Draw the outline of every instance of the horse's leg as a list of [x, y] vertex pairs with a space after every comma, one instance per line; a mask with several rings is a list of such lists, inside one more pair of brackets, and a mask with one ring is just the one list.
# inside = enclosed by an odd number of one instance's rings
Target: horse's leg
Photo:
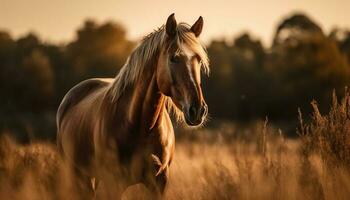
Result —
[[88, 199], [94, 199], [95, 196], [95, 192], [92, 183], [92, 178], [84, 174], [78, 169], [75, 168], [74, 171], [74, 175], [73, 179], [74, 187], [75, 191], [74, 191], [78, 199]]
[[[120, 200], [122, 199], [122, 195], [125, 190], [128, 186], [122, 181], [117, 179], [122, 175], [118, 175], [110, 173], [102, 173], [106, 171], [102, 169], [100, 169], [99, 179], [96, 179], [95, 186], [96, 190], [98, 189], [97, 195], [98, 199], [115, 200]], [[99, 187], [101, 188], [96, 188]]]
[[[122, 195], [124, 191], [126, 188], [124, 187], [112, 185], [106, 185], [105, 186], [106, 182], [103, 182], [103, 188], [102, 186], [98, 196], [99, 198], [99, 199], [116, 200], [122, 200]], [[113, 187], [114, 186], [116, 187]]]
[[100, 181], [96, 178], [93, 178], [93, 181], [92, 186], [94, 194], [94, 198], [96, 199], [97, 191]]
[[149, 174], [145, 180], [143, 181], [144, 185], [148, 188], [151, 193], [152, 197], [152, 199], [163, 199], [164, 195], [168, 180], [168, 169], [167, 167], [164, 171], [157, 175], [157, 176]]

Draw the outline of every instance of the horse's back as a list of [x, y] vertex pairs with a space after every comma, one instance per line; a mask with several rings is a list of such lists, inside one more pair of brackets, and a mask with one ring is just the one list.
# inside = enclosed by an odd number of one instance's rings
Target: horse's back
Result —
[[113, 79], [103, 79], [93, 78], [95, 79], [91, 79], [85, 80], [76, 85], [71, 89], [68, 92], [64, 97], [58, 109], [56, 118], [57, 122], [57, 126], [59, 130], [59, 128], [63, 118], [69, 109], [73, 107], [83, 100], [85, 98], [97, 90], [108, 85]]

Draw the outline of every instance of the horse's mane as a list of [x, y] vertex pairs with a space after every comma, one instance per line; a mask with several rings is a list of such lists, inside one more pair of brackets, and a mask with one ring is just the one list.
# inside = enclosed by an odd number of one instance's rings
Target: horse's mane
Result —
[[[165, 40], [166, 36], [165, 27], [164, 25], [159, 28], [148, 35], [142, 39], [141, 43], [137, 46], [128, 58], [126, 62], [117, 75], [114, 81], [111, 85], [111, 92], [113, 101], [117, 101], [123, 93], [128, 85], [135, 83], [140, 77], [147, 63], [153, 58], [160, 52], [161, 48], [165, 46]], [[206, 50], [204, 46], [196, 37], [190, 30], [190, 26], [186, 23], [179, 23], [177, 27], [177, 33], [175, 39], [179, 48], [187, 47], [197, 54], [200, 58], [203, 71], [207, 74], [209, 74], [209, 61]], [[173, 104], [170, 98], [167, 98], [167, 106], [168, 110], [171, 109], [175, 112], [175, 115], [179, 117], [180, 115], [176, 114], [177, 110]]]

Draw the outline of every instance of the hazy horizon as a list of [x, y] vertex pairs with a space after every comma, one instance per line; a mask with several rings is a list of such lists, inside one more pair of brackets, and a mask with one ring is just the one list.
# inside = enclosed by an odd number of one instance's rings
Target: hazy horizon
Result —
[[296, 0], [292, 2], [285, 1], [271, 0], [256, 2], [250, 0], [246, 1], [230, 1], [218, 0], [214, 1], [198, 0], [180, 0], [172, 2], [157, 0], [140, 2], [123, 0], [114, 1], [112, 0], [106, 0], [98, 2], [90, 0], [78, 0], [73, 2], [65, 0], [50, 2], [42, 0], [37, 0], [21, 2], [20, 0], [0, 0], [0, 30], [5, 30], [10, 32], [12, 36], [18, 37], [29, 32], [34, 32], [40, 36], [43, 40], [57, 43], [62, 42], [67, 42], [74, 38], [76, 30], [82, 25], [84, 20], [89, 19], [93, 19], [100, 23], [110, 20], [123, 24], [127, 31], [128, 37], [134, 40], [139, 38], [165, 23], [165, 21], [169, 14], [175, 13], [178, 22], [182, 21], [192, 24], [200, 15], [204, 17], [205, 23], [202, 39], [205, 43], [216, 38], [225, 38], [229, 40], [241, 33], [246, 31], [258, 38], [266, 45], [270, 45], [270, 43], [277, 25], [283, 18], [297, 12], [301, 12], [305, 13], [318, 23], [322, 27], [324, 31], [328, 32], [334, 27], [350, 28], [350, 13], [346, 11], [350, 9], [350, 1], [343, 0], [325, 1], [307, 0], [309, 1]]

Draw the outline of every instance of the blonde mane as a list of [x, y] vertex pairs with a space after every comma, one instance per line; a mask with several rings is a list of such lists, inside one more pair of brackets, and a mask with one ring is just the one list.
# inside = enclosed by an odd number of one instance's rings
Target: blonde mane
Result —
[[[165, 48], [165, 43], [166, 35], [165, 26], [162, 26], [142, 39], [141, 43], [137, 46], [128, 58], [126, 62], [120, 71], [117, 75], [112, 83], [110, 88], [113, 102], [116, 102], [124, 92], [127, 86], [134, 84], [140, 77], [143, 72], [144, 68], [149, 61], [153, 58], [157, 56], [161, 52], [161, 48]], [[198, 39], [190, 30], [190, 26], [186, 23], [179, 23], [177, 27], [177, 32], [175, 40], [180, 50], [185, 47], [188, 48], [194, 52], [200, 57], [202, 69], [205, 74], [209, 75], [209, 61], [206, 50], [204, 46]], [[179, 117], [180, 115], [175, 107], [172, 102], [170, 98], [167, 98], [167, 106], [168, 110], [173, 110], [176, 116]]]

